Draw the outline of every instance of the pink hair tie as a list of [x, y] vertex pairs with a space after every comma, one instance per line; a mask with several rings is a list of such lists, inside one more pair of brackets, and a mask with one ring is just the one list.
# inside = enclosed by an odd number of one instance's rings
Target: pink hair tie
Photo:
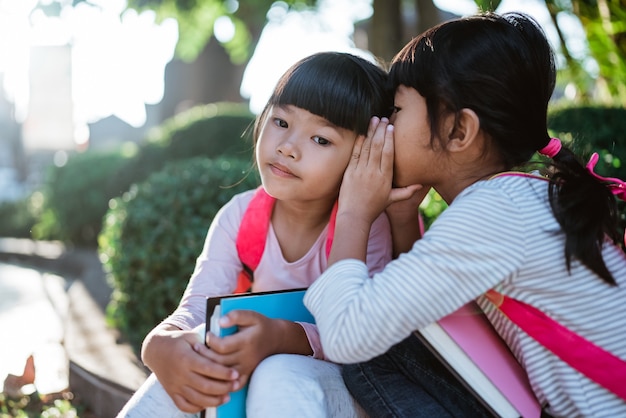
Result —
[[552, 158], [558, 154], [558, 153], [561, 149], [562, 145], [560, 139], [556, 138], [551, 138], [548, 144], [543, 148], [538, 151], [541, 154], [550, 158]]
[[599, 159], [598, 153], [593, 153], [586, 167], [592, 176], [604, 183], [609, 183], [607, 186], [614, 195], [621, 200], [626, 201], [626, 182], [623, 181], [617, 178], [603, 177], [597, 174], [593, 171]]

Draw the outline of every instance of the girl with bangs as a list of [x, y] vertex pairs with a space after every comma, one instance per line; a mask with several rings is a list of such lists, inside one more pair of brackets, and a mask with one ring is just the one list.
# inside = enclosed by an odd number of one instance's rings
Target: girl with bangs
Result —
[[[123, 417], [186, 416], [229, 401], [229, 392], [237, 391], [250, 381], [247, 402], [247, 417], [306, 416], [359, 416], [363, 413], [345, 389], [339, 366], [326, 360], [315, 325], [271, 319], [251, 311], [233, 311], [221, 319], [221, 327], [239, 326], [239, 333], [222, 338], [209, 334], [207, 346], [198, 333], [205, 321], [206, 298], [248, 290], [254, 292], [307, 287], [325, 270], [334, 227], [334, 215], [343, 174], [351, 158], [356, 138], [366, 136], [371, 116], [389, 116], [393, 100], [385, 71], [377, 65], [362, 58], [346, 53], [327, 52], [312, 55], [296, 63], [282, 76], [254, 127], [255, 161], [262, 183], [261, 188], [238, 194], [218, 212], [209, 229], [203, 249], [178, 308], [146, 337], [142, 349], [142, 359], [153, 373], [118, 415]], [[252, 199], [258, 194], [273, 202], [263, 255], [253, 274], [255, 280], [242, 286], [238, 279], [243, 267], [235, 244], [239, 227]], [[372, 274], [381, 270], [391, 258], [391, 235], [387, 217], [383, 213], [374, 221], [368, 236], [367, 267]], [[288, 390], [308, 387], [291, 396]], [[296, 399], [304, 393], [306, 398]]]

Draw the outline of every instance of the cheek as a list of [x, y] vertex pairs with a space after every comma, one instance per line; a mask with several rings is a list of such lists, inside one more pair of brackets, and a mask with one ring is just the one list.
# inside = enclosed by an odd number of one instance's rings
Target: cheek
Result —
[[264, 155], [267, 155], [270, 147], [272, 146], [270, 138], [269, 138], [265, 135], [261, 134], [258, 139], [255, 148], [255, 153], [257, 157], [258, 158]]

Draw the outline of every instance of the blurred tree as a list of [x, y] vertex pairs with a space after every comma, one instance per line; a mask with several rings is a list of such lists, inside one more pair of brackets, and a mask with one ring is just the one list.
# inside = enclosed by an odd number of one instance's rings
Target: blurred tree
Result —
[[[128, 0], [127, 8], [139, 11], [150, 10], [156, 12], [157, 22], [171, 17], [178, 21], [179, 33], [176, 56], [181, 63], [197, 62], [204, 79], [202, 85], [196, 82], [190, 94], [203, 95], [203, 89], [212, 92], [219, 92], [217, 97], [204, 96], [207, 100], [192, 100], [196, 103], [226, 100], [240, 96], [238, 91], [245, 66], [256, 46], [267, 20], [266, 14], [276, 0]], [[626, 102], [626, 0], [544, 0], [560, 39], [560, 50], [566, 62], [567, 79], [576, 89], [576, 100], [583, 102], [597, 101], [622, 105]], [[367, 48], [375, 55], [387, 61], [413, 36], [432, 26], [453, 16], [437, 8], [432, 0], [372, 0], [373, 14], [369, 22], [363, 25], [366, 29], [368, 41]], [[584, 56], [573, 56], [561, 29], [565, 19], [558, 19], [561, 13], [577, 16], [586, 32], [588, 51]], [[321, 0], [280, 0], [290, 10], [302, 11], [315, 8]], [[39, 7], [49, 13], [58, 13], [60, 0], [40, 0]], [[496, 10], [501, 0], [474, 0], [478, 10]], [[219, 46], [214, 45], [215, 27], [229, 26], [233, 36], [217, 40]], [[72, 4], [89, 3], [93, 0], [72, 0]], [[229, 62], [221, 63], [224, 50]], [[211, 66], [218, 69], [212, 72], [208, 71]]]
[[372, 0], [373, 13], [366, 27], [368, 42], [368, 50], [385, 61], [390, 61], [397, 52], [413, 37], [427, 29], [445, 20], [447, 20], [456, 16], [437, 8], [432, 0]]
[[[128, 0], [127, 8], [140, 12], [150, 10], [155, 11], [157, 23], [172, 17], [178, 22], [179, 37], [176, 49], [176, 58], [166, 71], [166, 89], [162, 119], [197, 104], [228, 100], [241, 101], [239, 91], [245, 66], [258, 42], [263, 28], [267, 22], [267, 13], [276, 0]], [[413, 36], [427, 28], [452, 16], [437, 9], [432, 0], [373, 0], [373, 15], [367, 28], [369, 42], [368, 49], [375, 55], [387, 61]], [[290, 11], [302, 11], [315, 9], [320, 0], [281, 0]], [[217, 39], [215, 28], [226, 26], [232, 28], [232, 37]], [[50, 1], [40, 0], [41, 7], [52, 13], [58, 13], [58, 8], [52, 7]], [[73, 0], [73, 5], [80, 3], [90, 4], [92, 0]], [[410, 22], [404, 22], [407, 11], [414, 17]]]
[[[177, 55], [184, 60], [194, 60], [214, 35], [216, 23], [231, 25], [234, 30], [232, 38], [220, 40], [234, 64], [241, 64], [248, 60], [258, 42], [261, 32], [267, 21], [267, 12], [277, 0], [249, 0], [245, 1], [221, 0], [128, 0], [128, 7], [138, 11], [151, 10], [157, 12], [157, 19], [176, 18], [179, 26], [179, 41], [177, 47]], [[432, 0], [372, 0], [373, 4], [372, 22], [368, 36], [370, 40], [371, 50], [375, 55], [388, 59], [404, 45], [409, 38], [403, 34], [403, 5], [413, 6], [418, 17], [414, 35], [442, 21], [442, 11], [435, 6]], [[319, 0], [281, 0], [290, 10], [301, 11], [313, 9], [318, 5]], [[74, 0], [75, 2], [89, 0]]]
[[[545, 0], [546, 4], [559, 35], [561, 51], [567, 62], [566, 70], [572, 83], [576, 88], [576, 95], [575, 100], [583, 103], [598, 102], [622, 106], [626, 105], [626, 0]], [[586, 35], [588, 46], [588, 53], [598, 65], [590, 65], [588, 57], [574, 58], [570, 52], [563, 35], [558, 17], [561, 13], [578, 16]]]
[[[151, 10], [155, 11], [157, 15], [157, 22], [169, 18], [177, 19], [179, 31], [179, 38], [176, 52], [178, 57], [185, 61], [194, 60], [214, 36], [216, 25], [230, 26], [232, 30], [232, 37], [219, 40], [228, 53], [234, 64], [244, 64], [249, 58], [256, 45], [266, 21], [266, 15], [275, 0], [248, 0], [244, 1], [224, 0], [128, 0], [127, 7], [138, 11]], [[302, 10], [314, 6], [317, 0], [282, 0], [291, 10]], [[74, 0], [75, 2], [89, 0]]]

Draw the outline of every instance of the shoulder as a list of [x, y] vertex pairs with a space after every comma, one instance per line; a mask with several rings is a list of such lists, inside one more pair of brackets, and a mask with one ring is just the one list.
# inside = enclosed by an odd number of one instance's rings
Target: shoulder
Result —
[[231, 199], [224, 207], [229, 207], [231, 206], [239, 208], [243, 208], [244, 211], [248, 206], [254, 194], [257, 189], [251, 189], [234, 195]]
[[500, 211], [513, 212], [512, 215], [535, 206], [543, 207], [547, 202], [547, 190], [548, 182], [539, 177], [513, 174], [499, 176], [489, 180], [479, 181], [471, 185], [458, 195], [450, 207], [455, 206], [459, 208], [476, 207], [484, 208], [484, 215]]
[[539, 178], [532, 178], [520, 176], [503, 176], [488, 180], [476, 182], [460, 193], [450, 205], [431, 226], [429, 230], [438, 231], [449, 238], [473, 240], [493, 241], [502, 243], [511, 237], [516, 237], [515, 242], [522, 247], [543, 231], [555, 230], [556, 226], [547, 195], [547, 182]]
[[471, 236], [483, 234], [493, 234], [499, 231], [509, 231], [522, 234], [527, 223], [527, 219], [537, 208], [538, 201], [534, 198], [537, 194], [532, 191], [532, 186], [529, 182], [544, 182], [539, 180], [520, 177], [507, 176], [477, 182], [471, 185], [461, 192], [448, 207], [438, 218], [429, 229], [449, 230], [449, 234], [458, 234], [462, 231]]
[[251, 189], [234, 195], [219, 211], [216, 215], [214, 221], [223, 224], [233, 224], [233, 226], [238, 226], [244, 214], [247, 209], [256, 189]]

